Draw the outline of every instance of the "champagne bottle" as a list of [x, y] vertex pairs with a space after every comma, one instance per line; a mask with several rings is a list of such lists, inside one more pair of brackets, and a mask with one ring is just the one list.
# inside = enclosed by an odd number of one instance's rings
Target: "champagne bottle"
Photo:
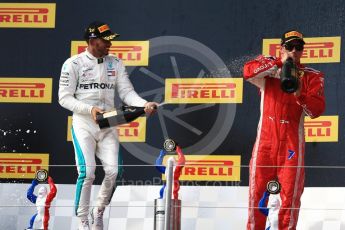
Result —
[[118, 111], [116, 110], [103, 113], [98, 113], [96, 117], [96, 119], [101, 129], [115, 126], [123, 124], [128, 123], [134, 120], [145, 113], [145, 107], [127, 106], [122, 106], [122, 108]]
[[298, 90], [299, 85], [297, 69], [296, 65], [293, 61], [293, 59], [289, 57], [283, 64], [282, 69], [280, 80], [281, 80], [281, 88], [284, 92], [289, 93], [293, 93]]

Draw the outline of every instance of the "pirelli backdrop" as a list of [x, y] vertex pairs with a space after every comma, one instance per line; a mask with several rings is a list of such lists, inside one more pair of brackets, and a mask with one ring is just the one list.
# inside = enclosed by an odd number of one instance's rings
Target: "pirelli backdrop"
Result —
[[[306, 186], [344, 186], [345, 164], [345, 79], [344, 44], [345, 29], [344, 5], [341, 0], [301, 1], [225, 1], [170, 1], [163, 4], [159, 1], [93, 1], [89, 0], [61, 1], [9, 1], [0, 4], [0, 35], [1, 39], [0, 90], [0, 180], [4, 182], [26, 182], [34, 177], [35, 172], [41, 168], [46, 168], [58, 184], [75, 184], [77, 175], [70, 133], [72, 114], [58, 104], [58, 81], [63, 62], [68, 58], [85, 50], [86, 44], [82, 38], [84, 29], [92, 20], [106, 21], [115, 32], [121, 34], [120, 38], [112, 43], [110, 51], [124, 61], [131, 80], [139, 94], [147, 100], [166, 103], [156, 115], [148, 118], [142, 117], [130, 123], [118, 127], [124, 166], [123, 184], [160, 184], [164, 178], [153, 166], [165, 139], [169, 137], [178, 142], [186, 156], [186, 164], [181, 177], [184, 183], [224, 184], [248, 186], [248, 167], [259, 118], [260, 95], [255, 87], [243, 81], [242, 72], [244, 63], [260, 54], [279, 56], [279, 38], [282, 33], [290, 29], [296, 29], [304, 33], [306, 44], [302, 59], [306, 64], [325, 73], [325, 91], [327, 107], [324, 115], [316, 119], [305, 118], [306, 158]], [[100, 182], [103, 172], [98, 166], [96, 183]]]

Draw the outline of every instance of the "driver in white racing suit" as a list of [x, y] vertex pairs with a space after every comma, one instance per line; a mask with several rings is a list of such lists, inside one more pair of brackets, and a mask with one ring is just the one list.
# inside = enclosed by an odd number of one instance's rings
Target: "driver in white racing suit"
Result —
[[75, 208], [76, 215], [79, 217], [79, 229], [90, 229], [88, 217], [89, 211], [91, 189], [95, 176], [96, 163], [95, 156], [99, 158], [102, 163], [105, 174], [105, 176], [99, 191], [95, 207], [91, 212], [93, 230], [103, 229], [103, 213], [105, 208], [110, 202], [112, 195], [115, 190], [115, 183], [118, 173], [118, 158], [119, 144], [117, 131], [115, 127], [104, 129], [100, 129], [96, 122], [96, 114], [101, 113], [105, 111], [114, 109], [114, 103], [115, 91], [117, 91], [122, 101], [126, 104], [132, 106], [145, 107], [146, 114], [151, 114], [158, 104], [154, 102], [148, 102], [139, 96], [135, 91], [129, 79], [122, 61], [114, 55], [108, 53], [111, 46], [111, 40], [119, 35], [112, 32], [107, 24], [102, 22], [92, 22], [85, 31], [84, 37], [88, 45], [85, 51], [66, 60], [62, 67], [59, 86], [59, 102], [61, 106], [73, 112], [72, 135], [75, 152], [75, 157], [79, 175], [77, 181], [76, 187]]

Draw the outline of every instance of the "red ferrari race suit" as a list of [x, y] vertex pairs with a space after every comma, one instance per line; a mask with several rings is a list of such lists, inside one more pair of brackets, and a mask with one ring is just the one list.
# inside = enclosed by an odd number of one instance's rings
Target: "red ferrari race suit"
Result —
[[281, 183], [282, 189], [280, 193], [282, 205], [279, 211], [279, 229], [295, 229], [297, 224], [300, 202], [300, 198], [303, 192], [304, 186], [304, 118], [305, 114], [312, 118], [315, 118], [321, 115], [325, 109], [323, 73], [313, 69], [297, 64], [301, 88], [300, 94], [297, 97], [294, 93], [289, 94], [282, 91], [280, 85], [280, 73], [282, 64], [281, 60], [275, 57], [259, 56], [254, 60], [247, 62], [244, 67], [244, 78], [259, 88], [261, 93], [261, 115], [258, 126], [256, 142], [254, 146], [250, 163], [249, 194], [249, 217], [247, 225], [247, 229], [254, 230], [261, 230], [265, 228], [266, 217], [256, 208], [266, 187], [268, 181], [276, 179]]

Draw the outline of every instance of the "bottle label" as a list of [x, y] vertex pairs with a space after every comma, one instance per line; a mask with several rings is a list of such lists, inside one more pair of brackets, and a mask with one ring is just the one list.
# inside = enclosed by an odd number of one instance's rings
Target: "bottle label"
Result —
[[113, 111], [107, 112], [103, 114], [103, 118], [108, 118], [114, 116], [118, 115], [117, 114], [117, 111], [115, 110]]

